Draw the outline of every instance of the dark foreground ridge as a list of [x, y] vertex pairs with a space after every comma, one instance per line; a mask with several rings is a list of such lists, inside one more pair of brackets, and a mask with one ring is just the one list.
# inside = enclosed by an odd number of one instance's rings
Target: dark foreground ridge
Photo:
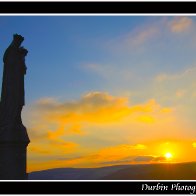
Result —
[[62, 168], [52, 169], [40, 171], [29, 173], [29, 180], [196, 180], [196, 162], [191, 162], [191, 163], [161, 164], [149, 164], [131, 165], [127, 165], [111, 166], [99, 168]]

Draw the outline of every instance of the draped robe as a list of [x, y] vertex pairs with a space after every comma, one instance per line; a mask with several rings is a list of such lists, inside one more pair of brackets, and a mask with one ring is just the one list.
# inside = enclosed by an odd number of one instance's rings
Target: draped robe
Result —
[[14, 40], [7, 49], [4, 54], [3, 60], [4, 64], [3, 76], [2, 89], [1, 95], [0, 110], [0, 126], [4, 126], [18, 123], [22, 123], [21, 120], [21, 112], [22, 108], [25, 103], [24, 98], [24, 78], [25, 70], [26, 66], [25, 65], [24, 56], [21, 51], [20, 47], [14, 44]]

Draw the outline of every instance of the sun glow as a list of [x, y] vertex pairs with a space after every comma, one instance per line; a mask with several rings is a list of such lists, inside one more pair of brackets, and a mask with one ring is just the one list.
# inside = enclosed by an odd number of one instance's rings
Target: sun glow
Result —
[[174, 156], [169, 152], [166, 152], [168, 153], [164, 153], [166, 154], [164, 155], [166, 159], [170, 159]]

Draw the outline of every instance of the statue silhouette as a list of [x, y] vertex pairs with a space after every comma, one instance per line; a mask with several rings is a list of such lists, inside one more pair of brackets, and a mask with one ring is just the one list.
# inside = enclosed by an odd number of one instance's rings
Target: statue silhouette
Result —
[[26, 73], [25, 57], [28, 52], [24, 47], [21, 47], [21, 44], [25, 38], [20, 35], [14, 33], [13, 40], [6, 50], [3, 57], [4, 66], [0, 106], [0, 180], [23, 180], [28, 178], [28, 174], [26, 172], [26, 149], [30, 141], [28, 135], [26, 128], [22, 123], [21, 114], [22, 109], [25, 103], [24, 80], [24, 76]]
[[2, 90], [1, 94], [0, 111], [0, 126], [2, 127], [10, 125], [17, 125], [22, 124], [21, 115], [22, 108], [25, 103], [24, 92], [24, 76], [26, 73], [25, 56], [26, 56], [28, 52], [25, 48], [21, 47], [21, 44], [25, 38], [20, 35], [16, 34], [13, 35], [13, 40], [9, 46], [6, 50], [3, 57], [4, 66], [3, 75]]

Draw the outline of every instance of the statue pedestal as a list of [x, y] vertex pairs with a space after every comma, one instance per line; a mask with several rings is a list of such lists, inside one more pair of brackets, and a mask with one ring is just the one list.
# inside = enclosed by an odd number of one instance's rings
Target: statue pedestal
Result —
[[26, 149], [30, 141], [25, 127], [21, 124], [22, 125], [13, 126], [1, 127], [0, 130], [0, 180], [27, 180], [28, 177], [26, 171]]

